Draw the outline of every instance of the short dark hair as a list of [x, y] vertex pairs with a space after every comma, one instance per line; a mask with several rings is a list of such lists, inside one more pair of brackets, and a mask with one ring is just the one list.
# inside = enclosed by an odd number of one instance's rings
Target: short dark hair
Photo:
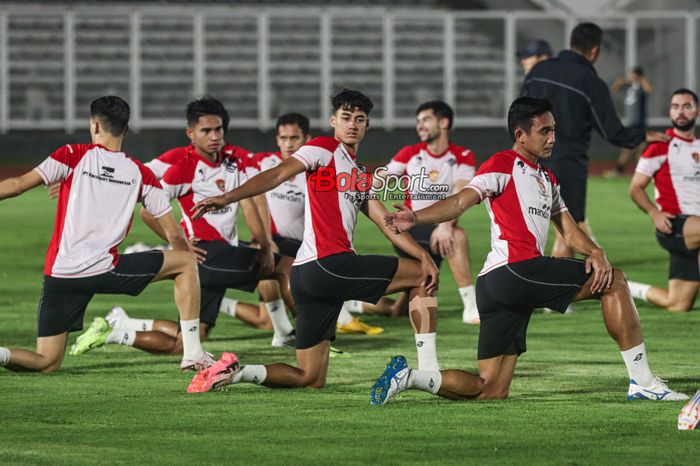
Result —
[[218, 100], [208, 95], [205, 95], [189, 103], [186, 111], [186, 115], [188, 126], [192, 127], [198, 123], [200, 117], [207, 115], [215, 115], [221, 118], [224, 132], [227, 132], [230, 119], [229, 115], [223, 104]]
[[127, 102], [118, 96], [109, 95], [98, 98], [93, 101], [90, 106], [91, 117], [97, 118], [105, 130], [114, 136], [122, 136], [128, 129], [128, 124], [130, 116], [130, 108]]
[[530, 97], [521, 97], [512, 102], [508, 112], [508, 129], [512, 140], [515, 141], [515, 131], [519, 128], [529, 133], [532, 126], [532, 120], [536, 117], [548, 112], [552, 112], [552, 106], [549, 100]]
[[698, 97], [696, 93], [689, 89], [685, 88], [681, 88], [676, 90], [671, 94], [671, 98], [676, 95], [691, 95], [696, 105], [700, 104], [699, 103]]
[[446, 102], [438, 100], [433, 100], [419, 105], [416, 111], [416, 115], [423, 111], [428, 110], [432, 110], [435, 115], [439, 118], [447, 118], [449, 122], [448, 129], [452, 128], [454, 117], [454, 111]]
[[602, 42], [603, 32], [599, 26], [593, 23], [581, 23], [576, 26], [571, 33], [570, 42], [570, 47], [584, 53], [588, 53], [595, 47], [600, 46]]
[[632, 69], [632, 73], [633, 73], [641, 77], [642, 76], [644, 75], [644, 72], [642, 67], [638, 66], [634, 66]]
[[309, 130], [310, 124], [309, 119], [307, 116], [297, 113], [288, 113], [278, 117], [275, 128], [278, 133], [280, 126], [289, 125], [297, 125], [302, 131], [305, 136], [309, 134]]
[[369, 115], [374, 106], [371, 100], [365, 95], [358, 91], [345, 88], [331, 97], [332, 110], [334, 114], [339, 109], [351, 111], [358, 109], [362, 111], [367, 115]]

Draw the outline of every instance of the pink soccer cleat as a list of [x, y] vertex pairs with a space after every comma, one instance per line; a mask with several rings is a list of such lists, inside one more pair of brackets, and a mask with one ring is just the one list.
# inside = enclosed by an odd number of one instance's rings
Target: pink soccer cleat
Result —
[[192, 360], [182, 359], [180, 366], [180, 370], [184, 372], [191, 371], [201, 371], [213, 365], [215, 362], [211, 353], [206, 352], [196, 360]]
[[239, 361], [236, 355], [232, 353], [225, 352], [221, 354], [221, 358], [208, 368], [201, 371], [196, 374], [190, 383], [187, 389], [188, 393], [197, 393], [206, 392], [211, 390], [220, 388], [231, 383], [233, 378], [241, 369]]

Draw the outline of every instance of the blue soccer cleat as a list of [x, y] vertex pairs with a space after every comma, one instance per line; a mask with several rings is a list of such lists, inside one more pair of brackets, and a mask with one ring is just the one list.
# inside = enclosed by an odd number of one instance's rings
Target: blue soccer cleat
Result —
[[370, 396], [370, 401], [372, 405], [383, 405], [387, 403], [405, 388], [407, 378], [410, 372], [405, 356], [393, 356], [383, 373], [375, 383], [372, 388]]

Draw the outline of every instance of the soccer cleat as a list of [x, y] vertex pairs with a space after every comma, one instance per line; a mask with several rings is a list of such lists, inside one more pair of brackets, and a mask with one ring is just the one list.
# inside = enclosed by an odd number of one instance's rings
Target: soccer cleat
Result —
[[117, 328], [121, 327], [122, 323], [129, 319], [128, 315], [123, 308], [118, 306], [114, 306], [110, 312], [105, 316], [105, 320], [107, 321], [111, 328]]
[[467, 324], [474, 325], [480, 325], [480, 318], [477, 307], [465, 307], [463, 311], [462, 317], [462, 321]]
[[346, 359], [351, 357], [351, 354], [347, 352], [341, 350], [332, 346], [330, 348], [329, 358], [333, 358]]
[[336, 329], [338, 334], [355, 334], [378, 335], [383, 333], [384, 329], [380, 327], [371, 326], [363, 322], [354, 316], [353, 320], [346, 324], [342, 325], [338, 324]]
[[211, 366], [197, 373], [189, 384], [187, 391], [189, 393], [197, 393], [206, 392], [215, 389], [219, 389], [231, 383], [234, 376], [241, 371], [241, 367], [239, 361], [236, 355], [232, 353], [224, 352], [218, 361], [214, 362]]
[[287, 347], [290, 348], [296, 348], [296, 337], [295, 330], [293, 330], [287, 335], [282, 337], [274, 336], [273, 337], [271, 344], [272, 347], [281, 348]]
[[679, 413], [677, 426], [679, 430], [694, 430], [700, 421], [700, 390], [698, 390], [690, 401], [688, 401]]
[[393, 356], [383, 373], [375, 383], [372, 388], [370, 396], [370, 401], [372, 405], [383, 405], [387, 403], [399, 393], [404, 388], [405, 382], [410, 372], [407, 362], [404, 356]]
[[124, 253], [125, 254], [131, 254], [144, 252], [152, 249], [154, 247], [144, 242], [139, 241], [125, 248]]
[[201, 371], [206, 369], [213, 365], [215, 361], [212, 354], [205, 351], [202, 356], [195, 360], [191, 360], [183, 359], [180, 364], [180, 370], [184, 372], [191, 371]]
[[108, 336], [112, 330], [108, 322], [103, 317], [96, 317], [86, 332], [85, 332], [77, 338], [75, 343], [71, 346], [69, 354], [72, 355], [78, 355], [86, 353], [90, 350], [104, 345]]
[[682, 401], [690, 399], [687, 394], [673, 391], [666, 385], [664, 380], [660, 379], [659, 377], [655, 377], [652, 385], [647, 387], [640, 386], [634, 380], [630, 380], [630, 385], [628, 391], [628, 400], [635, 400], [672, 401]]

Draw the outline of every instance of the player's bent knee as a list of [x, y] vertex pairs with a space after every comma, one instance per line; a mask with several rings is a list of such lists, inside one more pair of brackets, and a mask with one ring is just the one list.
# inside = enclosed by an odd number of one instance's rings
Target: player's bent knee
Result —
[[678, 302], [673, 302], [669, 304], [667, 308], [669, 311], [676, 312], [687, 312], [691, 310], [693, 303], [692, 301], [676, 301]]

